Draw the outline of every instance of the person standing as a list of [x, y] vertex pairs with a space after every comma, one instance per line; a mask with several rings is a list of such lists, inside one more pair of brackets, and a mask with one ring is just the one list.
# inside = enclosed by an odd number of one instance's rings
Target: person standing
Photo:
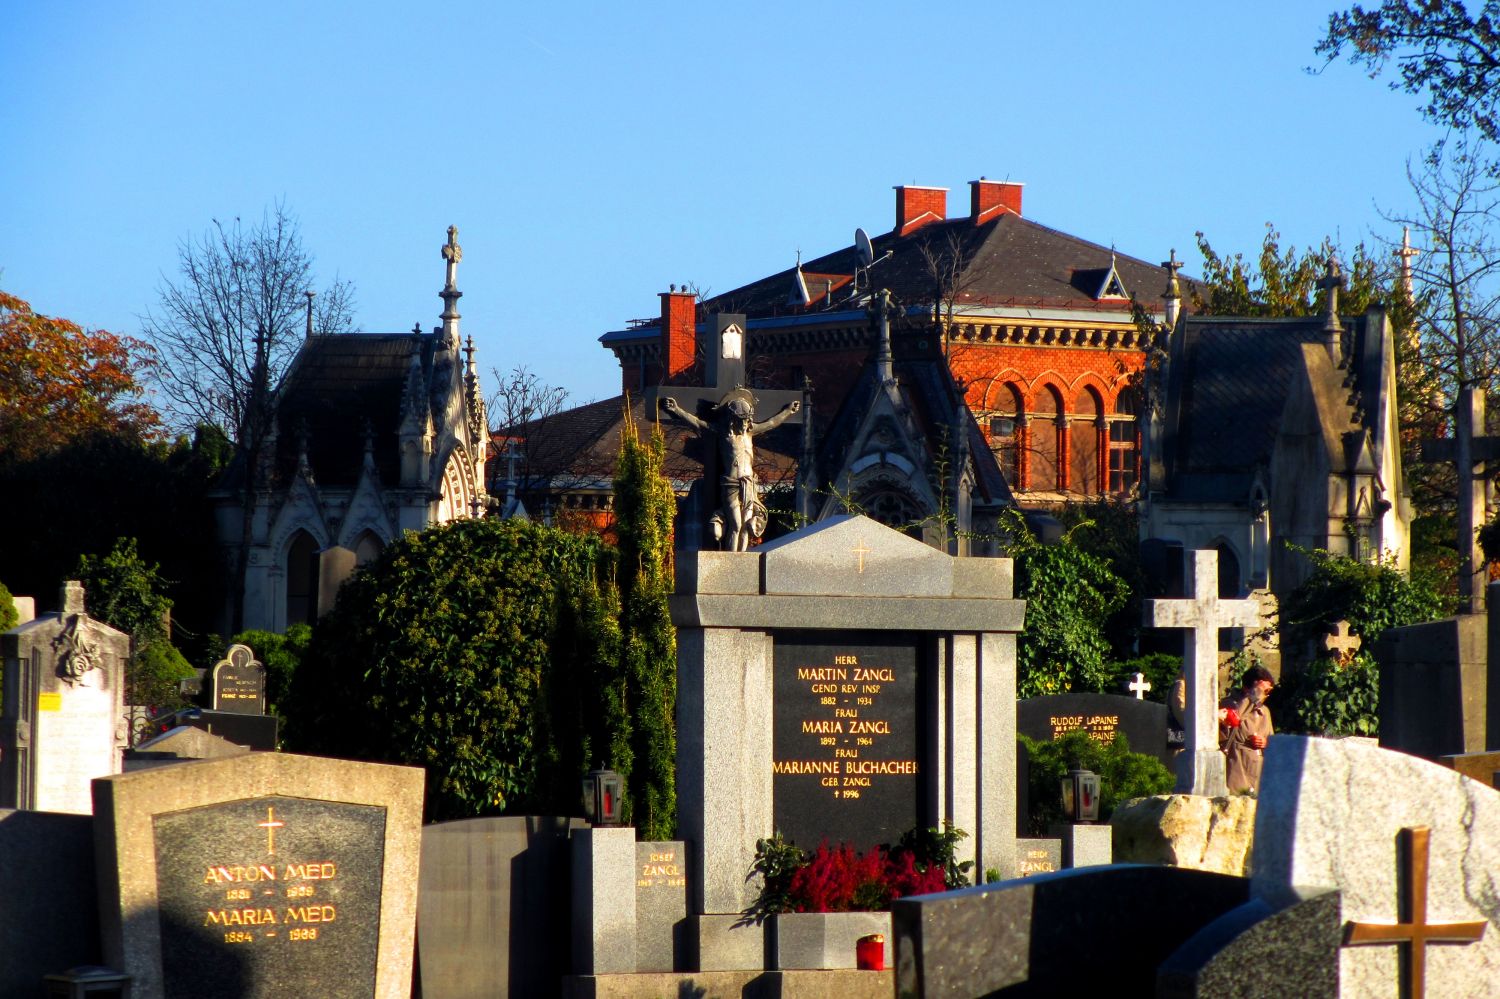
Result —
[[[1220, 744], [1227, 757], [1227, 784], [1231, 793], [1249, 790], [1258, 792], [1263, 764], [1263, 752], [1273, 731], [1271, 715], [1264, 701], [1274, 687], [1274, 680], [1269, 670], [1259, 664], [1245, 671], [1242, 689], [1221, 702], [1220, 709], [1227, 709], [1227, 714], [1221, 711]], [[1237, 719], [1237, 726], [1227, 723]]]

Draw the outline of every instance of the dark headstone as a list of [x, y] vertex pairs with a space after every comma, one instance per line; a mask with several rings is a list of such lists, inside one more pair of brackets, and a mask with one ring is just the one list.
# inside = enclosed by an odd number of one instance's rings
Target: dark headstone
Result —
[[230, 646], [225, 659], [216, 664], [213, 670], [213, 709], [220, 712], [256, 715], [264, 715], [266, 710], [265, 689], [265, 667], [255, 659], [249, 646], [237, 645]]
[[1153, 996], [1158, 966], [1202, 926], [1248, 900], [1249, 882], [1245, 879], [1180, 868], [1119, 865], [1071, 870], [941, 894], [898, 900], [893, 904], [898, 995], [988, 995], [1004, 989], [1007, 996], [1107, 995], [1113, 999]]
[[776, 635], [774, 657], [773, 792], [775, 829], [810, 850], [826, 839], [832, 844], [849, 842], [862, 849], [893, 841], [917, 825], [919, 792], [917, 719], [920, 690], [917, 647], [913, 638], [897, 633], [861, 631], [857, 632], [783, 632]]
[[1169, 957], [1158, 972], [1158, 999], [1255, 999], [1267, 996], [1297, 996], [1303, 999], [1335, 999], [1339, 994], [1339, 955], [1343, 936], [1339, 891], [1329, 891], [1275, 910], [1263, 900], [1256, 899], [1229, 911], [1203, 928]]
[[102, 958], [99, 942], [92, 817], [0, 809], [0, 942], [0, 996], [41, 996], [43, 975], [82, 965], [99, 964]]
[[644, 841], [636, 843], [636, 968], [638, 972], [667, 972], [686, 967], [686, 943], [688, 896], [686, 875], [687, 865], [684, 843], [679, 841], [655, 842]]
[[1374, 644], [1374, 654], [1379, 664], [1379, 745], [1432, 760], [1448, 755], [1483, 751], [1494, 747], [1486, 746], [1487, 619], [1478, 615], [1458, 617], [1386, 630]]
[[470, 819], [429, 825], [423, 828], [418, 907], [418, 962], [422, 999], [453, 999], [542, 995], [554, 991], [568, 968], [569, 910], [568, 830], [582, 820], [545, 816], [511, 816]]
[[295, 998], [315, 992], [321, 995], [366, 996], [374, 993], [379, 931], [385, 811], [380, 807], [279, 796], [266, 796], [183, 810], [155, 817], [155, 858], [165, 997], [200, 996], [207, 981], [225, 994]]
[[1075, 693], [1024, 699], [1017, 702], [1017, 732], [1038, 741], [1050, 741], [1073, 729], [1082, 728], [1098, 741], [1109, 743], [1117, 734], [1124, 734], [1132, 751], [1155, 756], [1167, 764], [1172, 757], [1167, 744], [1167, 709], [1165, 704], [1118, 695], [1091, 693]]
[[1026, 838], [1017, 840], [1016, 847], [1017, 864], [1013, 876], [1017, 878], [1056, 872], [1063, 869], [1062, 840], [1050, 838], [1038, 839]]
[[234, 744], [261, 751], [274, 751], [277, 747], [280, 720], [276, 716], [217, 711], [189, 708], [159, 720], [158, 727], [164, 732], [176, 727], [185, 726], [200, 729]]

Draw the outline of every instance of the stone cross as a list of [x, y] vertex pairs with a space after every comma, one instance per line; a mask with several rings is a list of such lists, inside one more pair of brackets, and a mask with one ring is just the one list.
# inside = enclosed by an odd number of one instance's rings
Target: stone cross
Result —
[[1321, 641], [1324, 651], [1341, 663], [1347, 663], [1360, 648], [1362, 643], [1359, 636], [1351, 634], [1348, 621], [1340, 620], [1335, 626], [1333, 634], [1324, 636]]
[[1260, 622], [1259, 604], [1253, 600], [1241, 599], [1221, 600], [1218, 596], [1218, 557], [1216, 549], [1195, 550], [1187, 568], [1187, 587], [1193, 596], [1189, 599], [1154, 599], [1146, 602], [1146, 615], [1149, 626], [1191, 630], [1191, 640], [1185, 643], [1184, 658], [1187, 692], [1184, 725], [1186, 732], [1185, 752], [1178, 759], [1177, 792], [1220, 797], [1227, 794], [1225, 759], [1217, 743], [1217, 702], [1218, 633], [1220, 628], [1257, 626]]
[[1427, 923], [1430, 827], [1411, 827], [1401, 830], [1401, 852], [1402, 880], [1400, 906], [1403, 918], [1395, 924], [1349, 922], [1345, 946], [1370, 945], [1405, 945], [1409, 950], [1408, 958], [1404, 963], [1406, 975], [1402, 994], [1413, 999], [1423, 999], [1425, 992], [1426, 948], [1429, 943], [1453, 943], [1470, 944], [1480, 940], [1488, 924], [1484, 921], [1461, 923]]
[[1483, 611], [1483, 560], [1478, 548], [1477, 533], [1485, 518], [1486, 508], [1484, 462], [1500, 460], [1500, 437], [1482, 435], [1486, 425], [1484, 393], [1470, 384], [1460, 388], [1456, 412], [1457, 432], [1454, 438], [1426, 439], [1419, 441], [1419, 460], [1432, 463], [1447, 462], [1455, 464], [1458, 479], [1457, 526], [1459, 559], [1458, 584], [1461, 612], [1475, 614]]
[[1152, 684], [1146, 680], [1143, 673], [1137, 672], [1134, 677], [1134, 680], [1127, 685], [1127, 689], [1135, 694], [1136, 699], [1143, 700], [1146, 692], [1152, 690]]

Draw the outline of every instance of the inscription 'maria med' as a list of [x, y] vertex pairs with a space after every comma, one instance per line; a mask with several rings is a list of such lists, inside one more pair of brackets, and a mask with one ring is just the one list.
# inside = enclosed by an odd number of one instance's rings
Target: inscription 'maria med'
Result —
[[276, 796], [236, 801], [158, 815], [154, 820], [158, 900], [165, 993], [168, 997], [202, 995], [205, 982], [213, 982], [216, 994], [268, 996], [370, 996], [374, 990], [379, 931], [385, 813], [381, 807]]

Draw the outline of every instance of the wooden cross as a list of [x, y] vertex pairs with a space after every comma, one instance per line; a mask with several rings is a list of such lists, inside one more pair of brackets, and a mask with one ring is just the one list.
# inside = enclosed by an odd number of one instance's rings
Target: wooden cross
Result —
[[873, 550], [866, 547], [862, 538], [858, 539], [856, 547], [852, 550], [858, 557], [858, 573], [862, 574], [864, 570], [864, 556]]
[[1134, 677], [1134, 680], [1127, 685], [1127, 689], [1133, 692], [1138, 700], [1143, 700], [1146, 692], [1152, 690], [1152, 684], [1148, 681], [1146, 681], [1143, 673], [1137, 672]]
[[1470, 384], [1460, 388], [1457, 410], [1457, 432], [1454, 438], [1419, 440], [1419, 461], [1455, 463], [1458, 480], [1457, 527], [1459, 558], [1458, 585], [1461, 612], [1476, 614], [1483, 611], [1484, 563], [1478, 548], [1477, 533], [1486, 516], [1484, 462], [1500, 460], [1500, 437], [1482, 435], [1486, 425], [1484, 393]]
[[275, 829], [284, 827], [285, 823], [274, 818], [274, 806], [268, 806], [267, 813], [268, 811], [267, 820], [256, 824], [258, 827], [267, 828], [268, 844], [267, 853], [270, 855], [275, 855], [274, 842]]
[[1359, 636], [1351, 634], [1348, 621], [1340, 620], [1335, 626], [1333, 634], [1323, 636], [1321, 643], [1324, 650], [1340, 663], [1348, 663], [1360, 648], [1362, 643]]
[[1193, 633], [1183, 652], [1187, 691], [1184, 725], [1186, 734], [1185, 751], [1178, 761], [1177, 792], [1215, 796], [1227, 795], [1224, 757], [1217, 747], [1217, 713], [1218, 631], [1227, 627], [1252, 627], [1261, 623], [1258, 602], [1244, 599], [1221, 600], [1218, 596], [1218, 559], [1216, 549], [1195, 550], [1187, 568], [1187, 587], [1193, 596], [1189, 599], [1155, 599], [1146, 602], [1145, 612], [1149, 626], [1187, 629]]
[[1405, 980], [1401, 983], [1406, 999], [1424, 999], [1426, 946], [1432, 943], [1452, 943], [1471, 944], [1481, 939], [1487, 923], [1483, 921], [1460, 923], [1427, 923], [1427, 900], [1429, 873], [1430, 827], [1407, 827], [1400, 832], [1400, 863], [1401, 867], [1400, 908], [1405, 916], [1394, 924], [1349, 922], [1346, 929], [1345, 946], [1392, 944], [1405, 947]]

